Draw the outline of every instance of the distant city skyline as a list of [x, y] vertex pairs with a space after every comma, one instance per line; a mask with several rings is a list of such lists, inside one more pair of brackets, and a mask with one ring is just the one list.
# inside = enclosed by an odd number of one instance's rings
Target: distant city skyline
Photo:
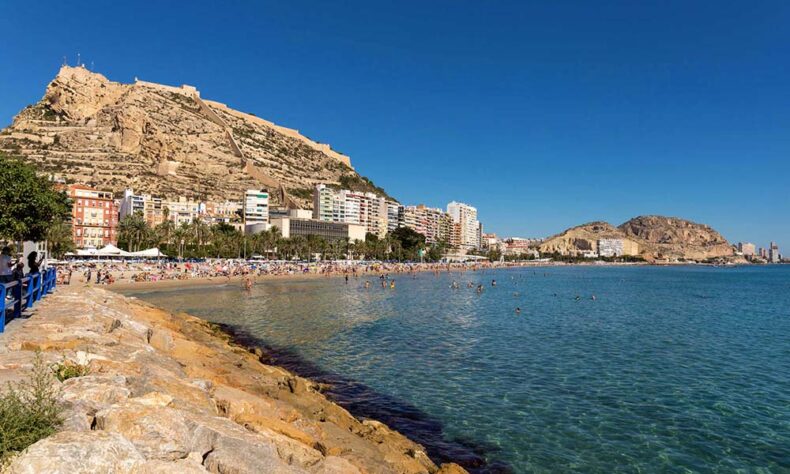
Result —
[[174, 3], [139, 2], [131, 6], [86, 2], [74, 5], [45, 0], [34, 5], [8, 1], [0, 21], [6, 39], [0, 55], [0, 126], [5, 127], [24, 106], [38, 101], [65, 57], [73, 65], [77, 60], [114, 81], [131, 82], [135, 77], [167, 84], [194, 84], [204, 96], [290, 127], [349, 155], [355, 168], [407, 205], [418, 204], [442, 208], [453, 199], [475, 205], [488, 231], [503, 236], [544, 237], [585, 222], [602, 219], [617, 225], [641, 213], [675, 216], [710, 225], [734, 244], [742, 240], [766, 248], [772, 240], [784, 251], [790, 247], [790, 193], [786, 184], [790, 169], [790, 108], [790, 67], [786, 60], [790, 4], [766, 1], [748, 8], [711, 2], [610, 3], [602, 5], [545, 2], [541, 4], [454, 2], [409, 3], [237, 2], [220, 10], [211, 2], [191, 2], [189, 9]]

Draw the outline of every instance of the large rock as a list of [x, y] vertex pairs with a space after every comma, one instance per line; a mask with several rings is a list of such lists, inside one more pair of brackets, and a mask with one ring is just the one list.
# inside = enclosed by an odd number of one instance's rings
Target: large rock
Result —
[[45, 474], [50, 473], [75, 474], [120, 473], [130, 472], [136, 465], [145, 461], [144, 457], [138, 452], [132, 443], [119, 434], [99, 431], [79, 432], [63, 431], [36, 443], [28, 448], [14, 459], [7, 472], [11, 474]]

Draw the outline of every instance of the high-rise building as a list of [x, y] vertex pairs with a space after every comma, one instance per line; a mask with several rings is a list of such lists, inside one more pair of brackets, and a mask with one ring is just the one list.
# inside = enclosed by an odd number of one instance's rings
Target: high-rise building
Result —
[[405, 206], [403, 209], [403, 226], [408, 227], [425, 236], [427, 244], [433, 244], [442, 241], [447, 242], [450, 240], [451, 226], [452, 221], [448, 214], [441, 209], [435, 208], [430, 208], [423, 205]]
[[403, 225], [404, 213], [404, 206], [394, 201], [390, 200], [386, 201], [387, 209], [387, 231], [391, 232]]
[[768, 251], [768, 261], [772, 263], [778, 263], [781, 259], [778, 246], [775, 242], [771, 242]]
[[755, 255], [755, 246], [753, 243], [743, 242], [738, 242], [738, 250], [742, 255], [747, 257]]
[[334, 189], [320, 183], [314, 190], [313, 203], [313, 219], [329, 222], [336, 222], [363, 225], [367, 232], [383, 237], [389, 229], [390, 205], [386, 199], [373, 193], [364, 193], [350, 190]]
[[243, 204], [243, 222], [246, 230], [249, 229], [253, 232], [264, 230], [269, 223], [269, 193], [265, 190], [256, 190], [252, 189], [245, 192]]
[[477, 209], [467, 204], [454, 201], [447, 205], [447, 212], [450, 216], [455, 227], [451, 233], [451, 244], [460, 248], [469, 250], [480, 248], [480, 240], [481, 228], [480, 223], [477, 218]]
[[132, 189], [125, 189], [123, 197], [120, 201], [120, 206], [119, 211], [120, 215], [120, 219], [124, 219], [126, 216], [138, 213], [143, 214], [145, 205], [145, 196], [139, 195], [135, 195]]
[[72, 201], [72, 228], [74, 244], [79, 248], [90, 246], [98, 248], [110, 244], [117, 245], [117, 232], [119, 205], [113, 198], [112, 192], [106, 191], [100, 191], [84, 185], [70, 185], [68, 189], [68, 194]]

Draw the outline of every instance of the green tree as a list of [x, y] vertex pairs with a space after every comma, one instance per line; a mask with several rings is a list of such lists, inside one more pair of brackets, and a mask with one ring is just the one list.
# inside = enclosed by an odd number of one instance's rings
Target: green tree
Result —
[[399, 227], [387, 235], [392, 237], [392, 249], [396, 259], [401, 260], [416, 260], [418, 257], [418, 251], [425, 248], [425, 236], [408, 227]]
[[126, 246], [126, 250], [132, 252], [138, 251], [151, 244], [154, 239], [154, 233], [144, 218], [142, 214], [138, 212], [124, 217], [119, 223], [119, 230], [118, 237], [119, 245]]
[[44, 178], [36, 175], [34, 168], [16, 159], [9, 158], [0, 153], [0, 214], [0, 238], [7, 240], [28, 240], [39, 241], [44, 240], [50, 227], [55, 223], [70, 219], [71, 209], [70, 201], [64, 192], [55, 191], [53, 183]]
[[57, 221], [52, 223], [47, 232], [46, 237], [48, 249], [51, 255], [58, 259], [62, 258], [68, 252], [73, 252], [76, 248], [73, 240], [72, 227], [66, 222], [62, 220]]

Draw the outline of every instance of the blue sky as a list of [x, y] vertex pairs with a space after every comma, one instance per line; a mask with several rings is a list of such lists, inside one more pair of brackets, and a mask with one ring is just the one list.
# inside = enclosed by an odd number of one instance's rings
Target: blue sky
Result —
[[4, 2], [0, 19], [0, 125], [6, 125], [21, 108], [38, 100], [65, 57], [74, 65], [79, 52], [84, 63], [115, 81], [130, 82], [134, 77], [169, 84], [196, 85], [204, 96], [296, 129], [351, 156], [355, 168], [404, 202], [444, 207], [451, 199], [476, 205], [487, 230], [504, 235], [545, 236], [586, 221], [603, 220], [618, 224], [637, 214], [675, 215], [710, 224], [732, 241], [748, 240], [764, 246], [772, 239], [790, 249], [790, 6], [790, 2], [582, 1], [519, 2], [515, 1], [402, 1], [160, 2]]

